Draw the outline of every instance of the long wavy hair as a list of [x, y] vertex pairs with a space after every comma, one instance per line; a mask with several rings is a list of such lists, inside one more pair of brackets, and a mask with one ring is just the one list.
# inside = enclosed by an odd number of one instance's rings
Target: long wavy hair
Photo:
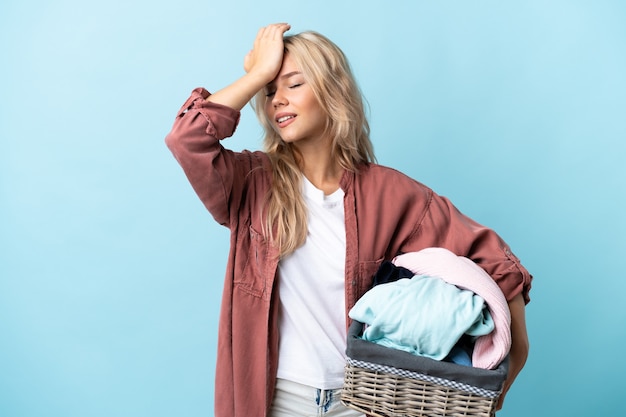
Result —
[[[285, 52], [294, 60], [327, 116], [325, 132], [332, 140], [331, 158], [346, 170], [356, 172], [361, 164], [375, 161], [369, 126], [366, 115], [364, 99], [356, 82], [348, 61], [341, 49], [326, 37], [316, 32], [309, 31], [284, 37]], [[281, 257], [291, 253], [305, 242], [307, 234], [307, 209], [301, 192], [302, 182], [302, 174], [299, 156], [294, 146], [283, 141], [274, 127], [265, 110], [266, 91], [262, 90], [254, 98], [252, 105], [265, 131], [264, 149], [270, 159], [273, 171], [273, 182], [267, 197], [264, 223], [265, 233], [278, 248]]]

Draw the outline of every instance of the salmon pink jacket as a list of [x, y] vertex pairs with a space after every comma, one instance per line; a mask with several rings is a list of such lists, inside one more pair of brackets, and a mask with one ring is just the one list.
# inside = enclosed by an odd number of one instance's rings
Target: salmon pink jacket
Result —
[[[276, 272], [279, 259], [277, 250], [263, 234], [264, 200], [272, 182], [272, 172], [269, 159], [264, 152], [234, 152], [223, 147], [220, 141], [234, 134], [241, 113], [228, 107], [206, 101], [210, 93], [201, 87], [193, 91], [176, 116], [172, 129], [165, 140], [200, 199], [217, 222], [230, 229], [230, 245], [219, 322], [215, 385], [215, 417], [263, 417], [267, 415], [273, 397], [278, 361], [278, 312]], [[482, 267], [496, 282], [509, 301], [521, 292], [528, 303], [532, 277], [505, 243], [494, 231], [477, 223], [458, 211], [448, 199], [438, 195], [426, 186], [391, 168], [370, 163], [361, 165], [357, 172], [345, 171], [340, 182], [344, 195], [346, 242], [345, 284], [346, 323], [348, 327], [348, 311], [372, 285], [373, 276], [382, 262], [403, 253], [418, 251], [428, 247], [443, 247], [460, 256], [468, 257]]]

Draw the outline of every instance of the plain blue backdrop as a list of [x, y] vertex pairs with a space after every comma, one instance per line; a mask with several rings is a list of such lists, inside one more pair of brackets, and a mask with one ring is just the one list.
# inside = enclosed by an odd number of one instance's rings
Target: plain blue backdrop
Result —
[[[1, 79], [0, 90], [0, 417], [131, 417], [210, 416], [213, 412], [213, 378], [218, 315], [228, 242], [228, 231], [215, 223], [198, 200], [163, 142], [179, 107], [194, 87], [220, 88], [242, 74], [242, 62], [259, 27], [275, 21], [291, 22], [294, 32], [313, 28], [331, 38], [347, 53], [371, 109], [372, 136], [379, 162], [396, 167], [452, 199], [462, 211], [499, 231], [535, 277], [527, 317], [532, 352], [499, 417], [614, 416], [623, 414], [626, 329], [626, 281], [624, 275], [626, 117], [626, 5], [618, 0], [558, 1], [292, 1], [194, 0], [182, 1], [112, 0], [106, 2], [10, 0], [0, 4]], [[250, 108], [245, 108], [238, 133], [227, 143], [232, 149], [259, 148], [261, 132]]]

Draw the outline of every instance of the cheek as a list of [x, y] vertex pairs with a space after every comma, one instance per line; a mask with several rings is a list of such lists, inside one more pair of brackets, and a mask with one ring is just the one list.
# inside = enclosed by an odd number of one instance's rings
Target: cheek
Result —
[[306, 99], [303, 103], [308, 110], [309, 114], [317, 120], [326, 119], [326, 115], [323, 109], [313, 94], [311, 93]]
[[267, 99], [265, 99], [263, 106], [265, 114], [268, 118], [269, 120], [270, 116], [270, 113], [272, 108], [271, 103], [271, 101]]
[[273, 122], [272, 117], [272, 113], [273, 114], [271, 105], [266, 104], [264, 108], [264, 115], [263, 115], [265, 118], [264, 122], [266, 122], [272, 129], [276, 128]]
[[326, 114], [322, 108], [318, 105], [316, 105], [316, 106], [312, 108], [312, 113], [316, 122], [316, 124], [322, 126], [326, 126], [326, 124], [328, 120], [328, 118]]

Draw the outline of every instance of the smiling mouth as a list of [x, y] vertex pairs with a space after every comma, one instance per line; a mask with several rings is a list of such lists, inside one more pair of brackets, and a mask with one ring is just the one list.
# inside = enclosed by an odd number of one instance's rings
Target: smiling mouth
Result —
[[295, 117], [296, 116], [284, 116], [277, 119], [278, 124], [279, 123], [282, 123]]

